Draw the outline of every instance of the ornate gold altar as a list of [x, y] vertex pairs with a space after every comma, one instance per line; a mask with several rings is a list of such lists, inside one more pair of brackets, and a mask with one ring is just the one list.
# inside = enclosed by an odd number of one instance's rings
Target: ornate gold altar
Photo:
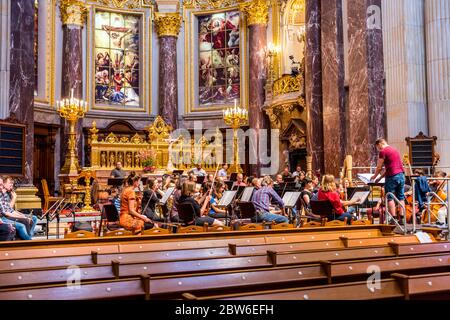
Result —
[[151, 149], [156, 152], [156, 161], [155, 166], [157, 169], [171, 171], [177, 169], [185, 170], [190, 169], [197, 163], [201, 163], [203, 168], [207, 171], [215, 170], [217, 161], [222, 159], [218, 156], [216, 150], [222, 150], [222, 142], [217, 139], [213, 142], [209, 141], [203, 136], [197, 141], [193, 139], [182, 136], [171, 138], [172, 127], [166, 123], [159, 115], [152, 124], [145, 128], [147, 135], [143, 136], [137, 133], [133, 133], [128, 136], [119, 137], [111, 132], [102, 140], [98, 140], [98, 130], [94, 121], [90, 130], [91, 166], [93, 170], [112, 170], [118, 161], [122, 162], [123, 168], [127, 171], [133, 170], [138, 171], [144, 169], [138, 156], [140, 150]]

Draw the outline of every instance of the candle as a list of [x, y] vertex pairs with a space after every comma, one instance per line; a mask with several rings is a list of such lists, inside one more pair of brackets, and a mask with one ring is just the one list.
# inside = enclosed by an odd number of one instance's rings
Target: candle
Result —
[[72, 87], [71, 91], [71, 95], [70, 98], [73, 99], [74, 90]]

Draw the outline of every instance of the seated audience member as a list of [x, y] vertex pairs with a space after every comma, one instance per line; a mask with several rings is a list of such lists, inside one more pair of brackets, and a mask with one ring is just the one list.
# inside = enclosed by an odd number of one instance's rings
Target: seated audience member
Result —
[[[343, 206], [349, 206], [354, 205], [358, 203], [360, 199], [356, 199], [353, 201], [342, 201], [338, 192], [336, 191], [337, 189], [334, 176], [332, 175], [324, 175], [322, 181], [322, 185], [318, 193], [318, 200], [328, 200], [332, 205], [335, 211], [336, 215], [336, 219], [342, 221], [347, 217], [347, 223], [351, 225], [351, 220], [356, 220], [356, 219], [351, 212], [344, 212]], [[334, 217], [332, 215], [327, 217], [329, 221], [332, 221]]]
[[220, 177], [226, 178], [227, 176], [228, 165], [227, 164], [223, 164], [221, 169], [218, 172], [217, 176]]
[[152, 223], [152, 220], [146, 216], [137, 212], [136, 207], [136, 195], [134, 190], [139, 187], [140, 178], [139, 176], [130, 174], [126, 180], [126, 186], [123, 191], [121, 197], [120, 220], [120, 225], [125, 229], [133, 232], [133, 234], [140, 234], [144, 228], [144, 223]]
[[287, 165], [282, 172], [280, 174], [282, 175], [283, 179], [286, 178], [290, 178], [291, 176], [291, 172], [290, 174], [289, 168]]
[[[156, 213], [156, 206], [160, 199], [164, 194], [159, 187], [159, 182], [153, 178], [147, 180], [147, 187], [144, 191], [142, 200], [141, 205], [141, 212], [148, 218], [153, 221], [164, 221], [164, 217], [159, 217]], [[145, 223], [144, 228], [146, 229], [150, 229], [155, 225], [152, 223]]]
[[195, 183], [188, 181], [183, 183], [181, 191], [181, 195], [178, 201], [179, 204], [183, 204], [188, 203], [192, 205], [194, 209], [195, 217], [195, 221], [182, 221], [186, 224], [189, 224], [193, 222], [198, 226], [202, 226], [206, 223], [211, 226], [211, 225], [216, 226], [223, 226], [224, 224], [220, 221], [206, 215], [206, 208], [209, 201], [209, 195], [206, 199], [202, 207], [201, 208], [199, 204], [192, 196], [195, 191]]
[[273, 180], [269, 177], [264, 177], [262, 181], [255, 178], [253, 183], [256, 190], [252, 197], [252, 201], [254, 204], [256, 211], [256, 215], [255, 220], [260, 221], [280, 223], [284, 223], [289, 221], [288, 218], [282, 215], [276, 214], [270, 212], [270, 206], [272, 201], [280, 207], [282, 213], [284, 213], [284, 204], [282, 200], [278, 194], [274, 191], [273, 186]]
[[127, 173], [123, 170], [121, 162], [117, 162], [116, 165], [116, 167], [111, 171], [110, 176], [112, 178], [125, 178], [126, 174]]
[[18, 237], [23, 240], [31, 240], [34, 235], [34, 232], [37, 221], [37, 217], [33, 215], [29, 217], [13, 209], [17, 198], [17, 194], [13, 191], [14, 183], [12, 177], [5, 177], [2, 179], [0, 179], [0, 211], [2, 215], [2, 221], [5, 223], [9, 223], [13, 224], [16, 230]]
[[206, 176], [206, 171], [202, 168], [201, 164], [197, 164], [197, 166], [190, 170], [189, 173], [191, 173], [195, 175], [196, 176]]
[[0, 221], [0, 241], [9, 241], [14, 240], [16, 230], [13, 224], [11, 223], [6, 223], [1, 220]]
[[242, 173], [238, 173], [236, 177], [236, 181], [233, 184], [233, 188], [237, 187], [244, 186], [244, 187], [248, 185], [244, 182], [244, 178]]
[[216, 206], [219, 202], [225, 189], [225, 185], [221, 183], [216, 183], [213, 190], [212, 194], [210, 198], [210, 209], [208, 214], [210, 217], [217, 218], [226, 218], [227, 214], [227, 213], [226, 209], [220, 208]]

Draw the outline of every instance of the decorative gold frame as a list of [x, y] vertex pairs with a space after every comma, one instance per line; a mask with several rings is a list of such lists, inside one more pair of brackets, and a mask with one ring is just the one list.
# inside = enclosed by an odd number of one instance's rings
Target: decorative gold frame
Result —
[[[152, 19], [153, 11], [153, 7], [144, 7], [133, 10], [113, 9], [115, 8], [92, 4], [89, 11], [86, 28], [87, 32], [86, 40], [86, 99], [88, 102], [89, 111], [102, 111], [125, 112], [135, 112], [151, 114], [152, 110], [152, 48], [153, 26]], [[99, 105], [95, 104], [95, 42], [94, 36], [95, 14], [97, 10], [114, 13], [135, 15], [140, 17], [140, 55], [141, 62], [140, 75], [140, 108], [122, 107]], [[146, 61], [148, 57], [148, 66]], [[147, 48], [147, 40], [148, 42], [148, 51]], [[148, 17], [146, 16], [148, 11]]]
[[[197, 34], [194, 35], [194, 19], [198, 16], [225, 12], [234, 10], [239, 11], [238, 5], [234, 5], [226, 8], [205, 10], [198, 10], [193, 7], [188, 5], [184, 5], [183, 16], [184, 25], [185, 57], [185, 84], [191, 84], [189, 87], [185, 85], [185, 104], [184, 108], [185, 114], [196, 112], [206, 112], [223, 110], [224, 108], [233, 106], [232, 103], [208, 106], [209, 107], [195, 107], [197, 104], [195, 100], [197, 87], [194, 80], [198, 77], [198, 72], [197, 67], [198, 61], [194, 61], [194, 50], [198, 48]], [[248, 64], [247, 24], [246, 20], [241, 11], [240, 14], [240, 89], [240, 107], [248, 109], [248, 81], [249, 77]]]
[[[38, 15], [38, 24], [45, 22], [45, 42], [41, 41], [39, 42], [38, 46], [45, 45], [45, 56], [43, 57], [39, 56], [39, 47], [38, 47], [38, 79], [41, 72], [45, 72], [45, 83], [40, 82], [40, 86], [45, 85], [44, 91], [44, 95], [39, 95], [39, 86], [38, 89], [38, 95], [34, 99], [35, 102], [47, 105], [54, 107], [55, 99], [55, 28], [56, 6], [56, 0], [39, 0], [46, 2], [46, 20], [42, 21]], [[39, 68], [43, 64], [41, 62], [44, 57], [45, 60], [44, 69]], [[38, 33], [39, 39], [44, 38]]]

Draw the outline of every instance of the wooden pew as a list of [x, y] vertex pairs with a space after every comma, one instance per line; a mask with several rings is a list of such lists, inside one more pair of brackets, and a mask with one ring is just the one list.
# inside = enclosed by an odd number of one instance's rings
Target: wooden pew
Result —
[[192, 294], [188, 293], [183, 294], [183, 297], [188, 300], [209, 300], [213, 299], [232, 300], [321, 300], [364, 300], [387, 299], [396, 299], [405, 297], [402, 290], [395, 279], [385, 279], [380, 281], [381, 290], [370, 290], [367, 285], [366, 281], [361, 282], [318, 286], [299, 288], [284, 289], [278, 290], [270, 290], [247, 293], [230, 294], [226, 295], [196, 296]]
[[444, 273], [427, 274], [415, 275], [407, 275], [396, 273], [390, 275], [394, 278], [399, 282], [405, 296], [405, 299], [409, 300], [412, 296], [425, 295], [438, 295], [444, 292], [450, 292], [450, 272]]
[[[11, 270], [19, 270], [23, 269], [27, 270], [43, 268], [60, 267], [74, 265], [82, 266], [96, 264], [108, 264], [114, 260], [118, 260], [123, 263], [149, 262], [182, 260], [203, 259], [225, 257], [232, 255], [245, 256], [266, 255], [267, 251], [299, 251], [324, 249], [323, 250], [344, 248], [343, 240], [333, 240], [329, 241], [309, 241], [294, 243], [268, 244], [261, 244], [237, 246], [235, 243], [229, 244], [225, 247], [218, 247], [198, 249], [191, 249], [148, 251], [143, 251], [146, 249], [155, 249], [154, 246], [148, 246], [144, 244], [138, 244], [135, 246], [126, 245], [126, 247], [116, 250], [112, 253], [102, 253], [101, 248], [86, 254], [86, 250], [74, 250], [77, 248], [66, 248], [58, 257], [48, 257], [25, 259], [18, 259], [0, 260], [0, 272]], [[385, 237], [380, 239], [375, 237], [371, 238], [358, 239], [369, 246], [369, 240], [377, 243], [392, 243], [390, 238]], [[302, 239], [320, 239], [322, 235], [310, 236], [305, 237]], [[367, 235], [367, 233], [357, 233], [348, 235], [351, 237], [357, 237], [361, 235]], [[161, 247], [168, 248], [164, 243]], [[336, 238], [340, 235], [330, 235]], [[259, 243], [264, 241], [251, 241]], [[72, 257], [67, 254], [74, 254]], [[169, 245], [169, 249], [174, 247]]]
[[366, 261], [356, 260], [348, 260], [344, 262], [320, 261], [327, 275], [329, 283], [330, 283], [337, 278], [344, 277], [351, 277], [355, 278], [363, 276], [367, 276], [369, 267], [376, 266], [380, 269], [382, 273], [386, 273], [399, 272], [405, 270], [419, 270], [426, 271], [450, 266], [450, 254], [439, 254], [412, 256], [376, 259], [371, 259]]

